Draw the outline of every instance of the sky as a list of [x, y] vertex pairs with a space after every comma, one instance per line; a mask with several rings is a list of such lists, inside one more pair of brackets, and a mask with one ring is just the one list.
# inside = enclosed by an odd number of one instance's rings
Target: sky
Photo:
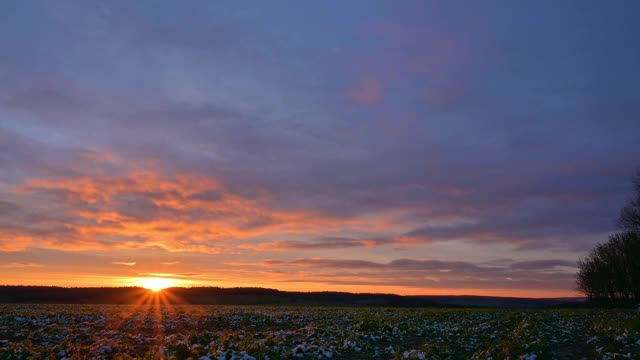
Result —
[[631, 177], [640, 163], [640, 55], [638, 3], [634, 1], [485, 1], [319, 1], [315, 2], [35, 1], [0, 1], [0, 283], [75, 286], [140, 286], [148, 277], [161, 277], [178, 286], [253, 286], [306, 291], [326, 290], [410, 294], [467, 294], [540, 297], [576, 295], [574, 280], [577, 260], [614, 231], [618, 213], [631, 193]]

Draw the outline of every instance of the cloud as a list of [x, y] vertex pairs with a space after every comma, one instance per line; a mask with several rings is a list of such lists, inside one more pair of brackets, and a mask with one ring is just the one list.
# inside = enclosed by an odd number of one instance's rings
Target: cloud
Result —
[[432, 225], [416, 228], [405, 234], [408, 237], [424, 241], [445, 241], [453, 239], [481, 242], [500, 242], [514, 244], [521, 248], [569, 248], [582, 251], [591, 246], [585, 241], [581, 243], [580, 239], [588, 239], [594, 236], [604, 236], [611, 231], [611, 216], [595, 220], [589, 224], [584, 224], [584, 217], [589, 213], [600, 211], [589, 206], [580, 212], [574, 213], [569, 213], [567, 208], [548, 207], [549, 201], [543, 201], [541, 206], [535, 202], [514, 206], [512, 212], [506, 213], [499, 211], [487, 211], [471, 221], [447, 226]]
[[[510, 260], [506, 262], [509, 265], [483, 265], [462, 261], [446, 261], [427, 259], [396, 259], [386, 263], [364, 260], [342, 259], [312, 258], [302, 258], [294, 260], [267, 259], [257, 263], [230, 263], [230, 265], [238, 265], [276, 267], [301, 267], [320, 268], [355, 269], [373, 269], [400, 270], [410, 272], [419, 272], [428, 271], [460, 273], [485, 273], [489, 272], [502, 273], [510, 273], [528, 270], [539, 271], [553, 269], [557, 267], [568, 267], [575, 268], [577, 263], [569, 261], [554, 259], [548, 259], [514, 262]], [[495, 264], [505, 264], [504, 260]]]
[[[320, 252], [376, 258], [382, 252], [391, 259], [401, 245], [419, 259], [444, 248], [471, 264], [492, 254], [465, 252], [464, 244], [486, 245], [514, 258], [543, 253], [549, 257], [576, 258], [615, 229], [615, 219], [629, 191], [628, 179], [640, 153], [636, 70], [640, 49], [632, 44], [639, 27], [625, 6], [586, 6], [578, 15], [571, 7], [488, 6], [470, 11], [468, 7], [410, 3], [389, 8], [373, 3], [365, 13], [357, 3], [341, 4], [341, 16], [335, 17], [334, 5], [293, 6], [284, 11], [265, 4], [256, 14], [234, 6], [216, 7], [205, 2], [187, 8], [106, 4], [102, 7], [22, 3], [5, 9], [12, 19], [0, 22], [0, 43], [7, 43], [0, 71], [0, 228], [0, 252], [32, 251], [39, 248], [73, 251], [124, 252], [125, 259], [150, 250], [260, 259], [265, 251], [296, 259]], [[392, 277], [402, 278], [400, 267], [441, 267], [439, 263], [407, 261], [381, 267]], [[518, 267], [546, 267], [543, 272], [566, 270], [565, 264], [522, 263], [509, 271], [538, 271]], [[531, 24], [545, 22], [544, 30]]]
[[189, 199], [199, 200], [204, 201], [213, 202], [218, 201], [222, 199], [223, 195], [220, 191], [212, 190], [208, 190], [202, 193], [190, 194]]
[[37, 268], [45, 266], [43, 265], [38, 263], [24, 262], [9, 262], [11, 263], [6, 263], [0, 264], [0, 268], [5, 269], [11, 269], [30, 268]]
[[148, 221], [157, 218], [159, 209], [160, 209], [153, 201], [145, 197], [129, 196], [125, 196], [125, 198], [119, 201], [119, 204], [115, 206], [115, 210], [122, 216], [135, 219], [138, 221]]
[[201, 275], [202, 274], [196, 273], [158, 273], [151, 272], [147, 273], [140, 273], [137, 275], [144, 276], [165, 277], [173, 278], [177, 278], [194, 277]]
[[315, 267], [326, 268], [324, 267], [339, 268], [371, 268], [382, 267], [383, 265], [375, 262], [362, 260], [347, 260], [325, 259], [301, 259], [290, 261], [284, 261], [273, 259], [271, 260], [265, 260], [261, 263], [267, 266], [283, 266], [281, 265], [290, 266]]
[[134, 262], [111, 262], [111, 264], [116, 265], [120, 265], [127, 266], [131, 267], [136, 265], [138, 263]]
[[575, 267], [574, 263], [556, 259], [516, 262], [511, 260], [494, 262], [504, 265], [477, 264], [465, 261], [446, 261], [431, 259], [397, 259], [387, 262], [351, 259], [306, 258], [292, 260], [268, 259], [258, 262], [226, 263], [232, 267], [245, 268], [253, 271], [262, 272], [282, 281], [306, 283], [318, 283], [338, 285], [352, 285], [405, 286], [423, 288], [450, 289], [454, 288], [473, 289], [520, 289], [524, 290], [541, 289], [550, 290], [573, 289], [574, 272], [556, 268], [566, 266]]
[[353, 247], [373, 247], [389, 243], [393, 243], [392, 239], [381, 238], [375, 239], [362, 239], [342, 237], [325, 237], [312, 240], [313, 241], [295, 240], [284, 240], [255, 244], [243, 244], [238, 246], [243, 248], [266, 251], [279, 251], [302, 250], [314, 250], [339, 249]]
[[164, 176], [161, 169], [136, 168], [120, 169], [115, 174], [38, 177], [27, 178], [14, 186], [10, 197], [13, 201], [0, 203], [0, 212], [7, 214], [0, 221], [0, 226], [6, 234], [28, 237], [32, 246], [81, 250], [93, 248], [98, 250], [160, 248], [172, 251], [184, 251], [218, 253], [234, 239], [247, 239], [273, 233], [312, 233], [321, 228], [349, 226], [350, 220], [338, 222], [334, 216], [306, 210], [284, 209], [269, 209], [270, 194], [264, 192], [256, 196], [246, 197], [232, 192], [214, 178], [199, 173], [175, 173]]
[[[297, 142], [259, 128], [243, 133], [232, 123], [250, 121], [248, 115], [208, 104], [200, 105], [169, 104], [160, 111], [144, 112], [136, 116], [157, 120], [148, 124], [167, 132], [180, 131], [186, 137], [215, 136], [208, 127], [198, 130], [197, 123], [209, 123], [211, 118], [230, 119], [215, 122], [215, 128], [224, 127], [228, 136], [221, 140], [226, 151], [249, 143], [256, 149], [245, 148], [236, 154], [258, 155], [256, 164], [261, 163], [266, 152], [275, 151], [267, 156], [283, 160], [273, 166], [296, 164], [295, 168], [257, 174], [244, 168], [246, 161], [236, 162], [230, 167], [213, 159], [219, 178], [202, 172], [196, 176], [215, 181], [227, 191], [248, 198], [262, 194], [262, 214], [253, 214], [237, 227], [245, 229], [263, 228], [283, 223], [281, 218], [265, 215], [269, 211], [312, 211], [319, 215], [347, 218], [365, 216], [373, 212], [402, 210], [430, 218], [437, 216], [472, 218], [478, 225], [476, 229], [465, 223], [449, 228], [422, 225], [424, 236], [419, 237], [420, 224], [414, 223], [416, 243], [420, 243], [461, 238], [521, 243], [523, 247], [553, 247], [559, 244], [550, 234], [569, 242], [569, 247], [582, 250], [593, 244], [580, 229], [582, 219], [589, 218], [589, 232], [601, 234], [611, 230], [614, 215], [607, 215], [622, 192], [615, 187], [603, 186], [604, 177], [593, 172], [586, 164], [578, 165], [578, 171], [564, 175], [564, 180], [559, 182], [553, 172], [538, 174], [515, 161], [503, 164], [503, 169], [511, 167], [513, 174], [487, 173], [486, 167], [463, 160], [452, 164], [448, 158], [446, 146], [410, 147], [406, 144], [395, 145], [395, 149], [378, 154], [374, 149], [370, 158], [327, 162], [321, 158], [312, 166], [289, 156]], [[119, 213], [146, 222], [155, 216], [168, 217], [173, 210], [159, 205], [156, 199], [171, 198], [179, 202], [184, 195], [176, 192], [154, 193], [142, 190], [121, 195]], [[87, 161], [87, 156], [65, 154], [74, 161], [66, 161], [55, 168], [74, 170], [61, 174], [67, 177], [82, 175], [79, 171], [89, 170], [89, 175], [122, 172], [127, 166], [118, 168], [115, 159], [120, 158], [107, 151], [104, 156], [93, 150], [91, 157], [101, 156], [109, 161]], [[369, 239], [359, 239], [330, 242], [308, 240], [309, 248], [348, 247], [386, 241], [375, 234]], [[199, 193], [188, 194], [190, 202], [210, 203], [224, 201], [222, 189], [214, 186]], [[547, 211], [525, 212], [528, 204], [539, 199], [550, 201], [558, 216], [543, 218]], [[172, 172], [172, 167], [188, 165], [193, 160], [180, 155], [163, 156], [164, 165]], [[57, 200], [79, 195], [71, 189], [39, 189]], [[509, 228], [500, 228], [501, 216], [506, 211], [524, 217]], [[413, 159], [421, 159], [430, 170], [429, 176], [417, 175], [411, 170], [422, 166]], [[606, 197], [611, 204], [605, 207], [593, 207], [589, 203], [597, 197]], [[188, 119], [185, 127], [176, 130], [171, 121], [178, 119]], [[426, 151], [437, 154], [440, 159], [413, 155]], [[277, 245], [303, 248], [304, 243], [283, 242]], [[24, 154], [41, 153], [34, 144]], [[500, 153], [486, 150], [481, 155], [490, 158]], [[502, 175], [500, 187], [490, 180]], [[385, 171], [376, 171], [379, 162], [385, 163]], [[359, 179], [359, 184], [341, 179]], [[86, 154], [88, 150], [78, 149], [77, 154]], [[450, 179], [438, 174], [455, 174]], [[621, 171], [615, 166], [611, 167], [613, 173]], [[511, 235], [517, 225], [519, 234]], [[74, 167], [75, 159], [84, 159]], [[30, 164], [30, 159], [26, 158], [23, 164]], [[345, 175], [339, 177], [330, 176], [337, 173]], [[45, 159], [55, 164], [56, 159]], [[45, 148], [52, 148], [44, 144], [38, 144]], [[402, 163], [393, 159], [403, 158]], [[311, 173], [315, 176], [299, 176]]]
[[362, 78], [359, 83], [357, 87], [348, 93], [349, 97], [355, 102], [359, 104], [368, 105], [373, 104], [377, 102], [382, 98], [383, 94], [383, 87], [382, 83], [378, 80], [374, 78]]
[[[27, 145], [20, 166], [22, 177], [7, 197], [16, 209], [29, 208], [28, 212], [16, 210], [0, 224], [12, 237], [27, 236], [37, 246], [62, 246], [65, 241], [85, 249], [160, 247], [174, 251], [205, 251], [213, 253], [224, 251], [224, 242], [267, 238], [292, 234], [298, 240], [258, 241], [243, 242], [238, 248], [269, 251], [337, 249], [389, 245], [414, 245], [455, 240], [503, 242], [518, 245], [521, 249], [558, 248], [585, 250], [595, 239], [611, 230], [615, 213], [605, 214], [609, 206], [592, 206], [594, 200], [603, 199], [612, 204], [624, 188], [602, 186], [602, 179], [587, 166], [571, 169], [562, 182], [521, 169], [525, 175], [504, 174], [499, 185], [492, 181], [497, 175], [470, 164], [468, 170], [434, 162], [430, 164], [435, 176], [410, 180], [413, 175], [390, 160], [384, 172], [371, 171], [376, 166], [366, 161], [357, 163], [330, 164], [317, 176], [291, 180], [249, 175], [242, 172], [232, 176], [224, 173], [218, 178], [202, 171], [176, 171], [173, 164], [122, 162], [113, 153], [79, 148], [57, 151], [50, 144]], [[385, 225], [384, 236], [375, 231], [366, 231], [364, 236], [346, 236], [346, 231], [377, 228]], [[339, 181], [339, 177], [325, 176], [333, 172], [358, 179], [361, 184]], [[33, 153], [47, 157], [57, 153], [55, 157], [36, 162], [38, 166], [30, 166]], [[43, 197], [60, 206], [33, 205]], [[107, 239], [111, 236], [120, 236], [137, 241], [114, 242]], [[323, 236], [322, 229], [332, 228], [338, 236]], [[59, 165], [54, 172], [48, 171], [47, 162]], [[439, 176], [440, 172], [455, 175], [452, 180]], [[14, 146], [20, 148], [29, 141], [23, 139]], [[241, 186], [250, 178], [254, 179], [251, 186]], [[43, 153], [37, 146], [54, 149]], [[591, 219], [585, 227], [584, 219]]]
[[515, 263], [510, 265], [512, 269], [533, 270], [540, 270], [553, 268], [558, 267], [567, 267], [576, 268], [577, 266], [576, 262], [563, 260], [545, 259], [547, 260], [536, 260], [520, 262]]
[[476, 271], [492, 269], [504, 269], [497, 267], [482, 267], [466, 262], [459, 262], [432, 260], [398, 259], [385, 263], [364, 260], [342, 259], [310, 258], [305, 258], [288, 261], [273, 259], [267, 259], [257, 264], [270, 267], [279, 266], [294, 266], [318, 268], [361, 269], [390, 269], [412, 271], [436, 270], [437, 271]]

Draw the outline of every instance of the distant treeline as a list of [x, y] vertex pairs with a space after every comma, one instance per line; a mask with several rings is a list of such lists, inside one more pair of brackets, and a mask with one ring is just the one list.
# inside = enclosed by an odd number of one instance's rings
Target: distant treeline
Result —
[[535, 308], [563, 306], [580, 306], [583, 300], [574, 298], [552, 299], [540, 299], [470, 296], [403, 296], [392, 294], [359, 294], [340, 292], [291, 292], [260, 288], [225, 288], [213, 287], [169, 288], [156, 295], [148, 290], [137, 287], [125, 287], [109, 288], [105, 287], [87, 288], [75, 288], [32, 286], [0, 286], [0, 302], [9, 303], [45, 303], [88, 304], [132, 304], [155, 301], [154, 297], [158, 296], [174, 304], [244, 305], [331, 306], [372, 306], [395, 307], [476, 307]]

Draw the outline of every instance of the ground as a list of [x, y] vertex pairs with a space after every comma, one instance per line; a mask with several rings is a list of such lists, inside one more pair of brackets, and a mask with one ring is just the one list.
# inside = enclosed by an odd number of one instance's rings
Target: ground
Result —
[[637, 310], [517, 310], [495, 309], [433, 309], [293, 307], [162, 305], [24, 305], [0, 304], [0, 359], [199, 359], [473, 359], [602, 359], [623, 358], [640, 359], [640, 315]]

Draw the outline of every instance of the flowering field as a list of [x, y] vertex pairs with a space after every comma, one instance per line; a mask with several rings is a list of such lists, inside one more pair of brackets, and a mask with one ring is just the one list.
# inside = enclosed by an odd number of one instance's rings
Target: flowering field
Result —
[[337, 308], [169, 305], [0, 305], [0, 359], [203, 359], [490, 359], [602, 359], [623, 358], [640, 359], [640, 317], [637, 311], [627, 310], [521, 310]]

